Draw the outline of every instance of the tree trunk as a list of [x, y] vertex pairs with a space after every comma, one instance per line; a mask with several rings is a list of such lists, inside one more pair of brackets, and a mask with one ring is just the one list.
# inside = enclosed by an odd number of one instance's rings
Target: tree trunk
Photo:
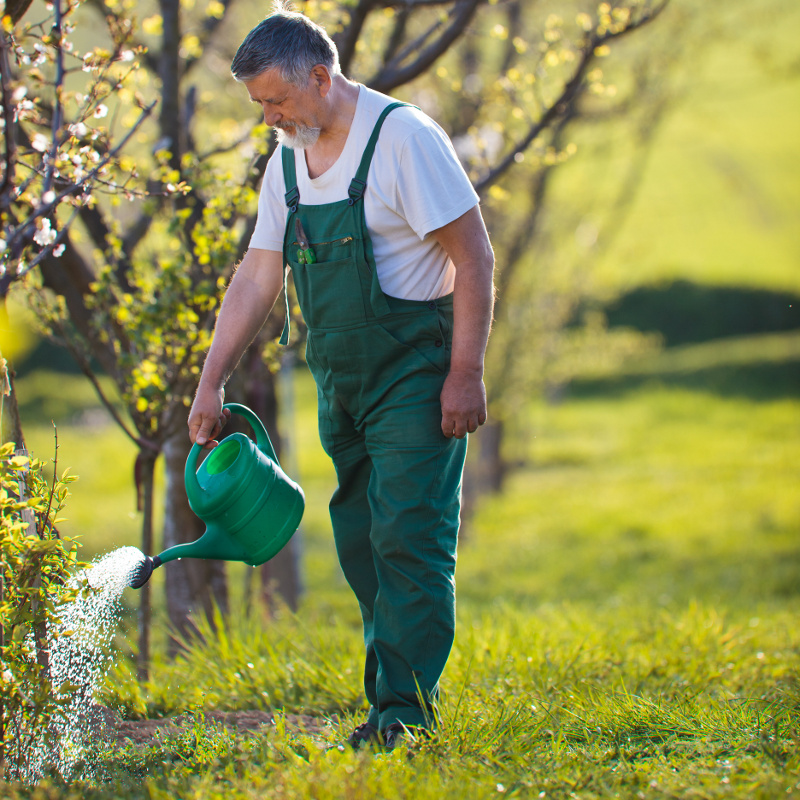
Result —
[[[5, 375], [0, 375], [0, 398], [2, 413], [2, 423], [8, 434], [4, 435], [4, 431], [0, 431], [0, 441], [14, 442], [16, 448], [24, 450], [25, 444], [15, 387], [15, 373], [7, 363]], [[7, 380], [6, 389], [3, 385]]]
[[[278, 411], [279, 407], [278, 382], [284, 375], [284, 381], [291, 378], [292, 359], [284, 357], [281, 371], [278, 376], [269, 371], [264, 364], [260, 354], [260, 348], [257, 344], [248, 351], [246, 366], [246, 403], [263, 422], [284, 470], [296, 477], [297, 471], [292, 459], [290, 433], [281, 437], [278, 425]], [[261, 567], [261, 598], [268, 609], [275, 610], [276, 596], [293, 611], [297, 610], [302, 589], [300, 572], [301, 550], [301, 538], [298, 531], [276, 556]], [[291, 393], [284, 388], [281, 399], [289, 416], [293, 405]]]
[[503, 459], [501, 452], [504, 429], [503, 422], [490, 419], [472, 438], [462, 484], [462, 507], [461, 516], [462, 526], [461, 539], [466, 537], [470, 520], [482, 495], [498, 493], [502, 491], [509, 464]]
[[[153, 517], [154, 471], [158, 454], [149, 450], [140, 450], [138, 457], [139, 463], [139, 474], [143, 491], [142, 551], [146, 554], [153, 554]], [[139, 613], [139, 651], [137, 661], [137, 672], [140, 682], [148, 679], [150, 655], [151, 601], [150, 583], [148, 581], [141, 589]]]
[[503, 421], [489, 420], [481, 430], [479, 454], [482, 490], [486, 493], [498, 493], [502, 491], [507, 471], [508, 465], [502, 456], [501, 452], [504, 430]]
[[[213, 620], [214, 604], [226, 615], [229, 607], [228, 592], [224, 562], [215, 560], [185, 559], [167, 563], [164, 567], [166, 571], [166, 599], [168, 615], [171, 626], [184, 638], [189, 638], [197, 632], [192, 617], [201, 608], [209, 620]], [[186, 432], [182, 431], [166, 441], [163, 450], [165, 458], [166, 484], [165, 518], [163, 536], [163, 550], [199, 538], [205, 531], [205, 525], [192, 511], [189, 505], [184, 485], [184, 468], [191, 446]], [[174, 656], [179, 648], [179, 642], [171, 638], [169, 652]]]

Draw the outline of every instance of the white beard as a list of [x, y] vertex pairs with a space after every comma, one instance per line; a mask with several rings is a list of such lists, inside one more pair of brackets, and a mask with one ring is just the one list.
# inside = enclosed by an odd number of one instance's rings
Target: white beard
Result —
[[291, 134], [279, 126], [275, 126], [275, 130], [278, 143], [292, 149], [310, 149], [317, 141], [321, 132], [321, 128], [314, 128], [299, 124], [295, 124], [291, 126], [295, 132]]

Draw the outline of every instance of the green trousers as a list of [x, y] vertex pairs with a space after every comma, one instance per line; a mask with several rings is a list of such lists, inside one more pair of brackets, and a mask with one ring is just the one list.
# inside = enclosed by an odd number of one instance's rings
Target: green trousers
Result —
[[301, 310], [309, 329], [306, 356], [317, 385], [320, 439], [336, 468], [338, 486], [329, 505], [340, 566], [360, 605], [366, 649], [364, 684], [370, 707], [369, 722], [381, 730], [398, 721], [410, 726], [431, 726], [439, 680], [453, 644], [455, 621], [455, 571], [462, 477], [467, 440], [447, 439], [441, 431], [441, 391], [449, 366], [453, 315], [452, 296], [424, 302], [387, 297], [380, 290], [362, 203], [370, 159], [385, 115], [378, 122], [346, 201], [318, 206], [301, 204], [295, 178], [294, 155], [285, 149], [282, 156], [289, 212], [283, 251], [292, 270]]

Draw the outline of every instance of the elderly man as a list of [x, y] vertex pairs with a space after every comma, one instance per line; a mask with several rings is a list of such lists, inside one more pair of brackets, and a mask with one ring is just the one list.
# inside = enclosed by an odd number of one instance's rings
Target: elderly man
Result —
[[[391, 749], [406, 732], [432, 728], [439, 680], [452, 646], [455, 626], [455, 563], [466, 436], [485, 422], [484, 355], [493, 313], [493, 255], [476, 196], [444, 131], [422, 112], [349, 80], [340, 73], [336, 48], [324, 30], [300, 14], [281, 9], [266, 18], [244, 39], [232, 63], [233, 77], [242, 82], [282, 144], [268, 164], [261, 191], [257, 223], [250, 246], [227, 289], [189, 419], [191, 440], [212, 443], [227, 418], [222, 411], [224, 384], [275, 304], [290, 268], [308, 333], [306, 357], [317, 385], [320, 438], [335, 466], [338, 484], [329, 506], [341, 567], [360, 604], [366, 648], [364, 684], [370, 717], [353, 732], [348, 743], [382, 742]], [[288, 341], [288, 311], [282, 342]]]

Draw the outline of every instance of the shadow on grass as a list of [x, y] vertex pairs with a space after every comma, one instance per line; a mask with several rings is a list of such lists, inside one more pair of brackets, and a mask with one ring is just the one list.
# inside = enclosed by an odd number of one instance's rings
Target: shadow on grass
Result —
[[789, 331], [800, 328], [800, 296], [793, 293], [746, 287], [702, 285], [688, 281], [676, 281], [659, 285], [639, 287], [618, 298], [604, 309], [610, 327], [629, 327], [645, 332], [659, 332], [668, 347], [703, 342], [719, 338]]
[[768, 401], [800, 397], [800, 358], [793, 358], [778, 362], [765, 362], [729, 364], [721, 364], [691, 369], [640, 372], [592, 379], [576, 379], [570, 385], [568, 395], [575, 398], [588, 397], [615, 397], [647, 385], [655, 385], [710, 392], [723, 396], [744, 398], [755, 401]]

